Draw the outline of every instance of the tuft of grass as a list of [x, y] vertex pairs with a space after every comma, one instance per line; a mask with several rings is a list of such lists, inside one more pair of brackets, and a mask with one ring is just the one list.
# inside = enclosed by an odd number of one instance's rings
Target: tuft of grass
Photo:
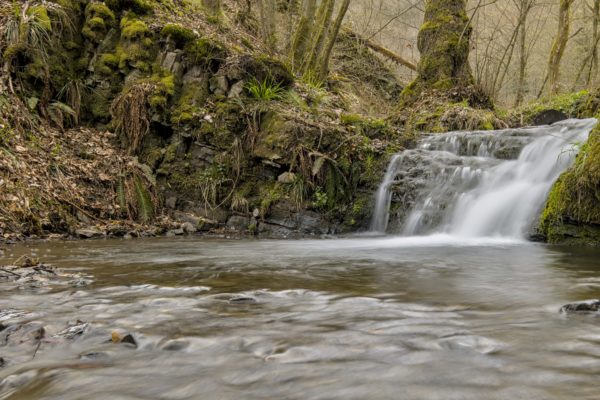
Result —
[[258, 81], [255, 77], [246, 85], [246, 89], [249, 95], [257, 100], [270, 101], [281, 99], [285, 91], [282, 87], [280, 83], [276, 83], [272, 78], [268, 78], [262, 81]]

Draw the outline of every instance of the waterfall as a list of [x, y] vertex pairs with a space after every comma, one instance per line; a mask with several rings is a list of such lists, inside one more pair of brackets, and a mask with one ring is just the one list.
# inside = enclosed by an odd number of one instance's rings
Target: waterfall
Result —
[[596, 123], [595, 119], [564, 121], [548, 126], [492, 131], [454, 132], [432, 135], [423, 139], [415, 149], [407, 150], [393, 156], [377, 192], [371, 230], [377, 232], [397, 233], [407, 236], [441, 233], [464, 237], [503, 237], [522, 238], [526, 236], [540, 212], [550, 189], [560, 174], [572, 164], [580, 145], [586, 140], [589, 133]]

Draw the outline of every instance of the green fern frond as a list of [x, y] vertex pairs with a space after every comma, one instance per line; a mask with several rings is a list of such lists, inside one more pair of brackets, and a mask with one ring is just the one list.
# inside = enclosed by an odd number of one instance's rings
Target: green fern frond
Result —
[[154, 214], [154, 206], [150, 194], [146, 188], [143, 184], [140, 178], [136, 176], [134, 179], [134, 183], [135, 193], [137, 204], [137, 212], [139, 220], [145, 223], [149, 222], [153, 218]]

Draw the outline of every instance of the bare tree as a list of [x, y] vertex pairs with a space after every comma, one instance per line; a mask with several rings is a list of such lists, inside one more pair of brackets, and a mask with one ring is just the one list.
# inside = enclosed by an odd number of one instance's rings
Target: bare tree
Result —
[[569, 39], [571, 16], [571, 7], [575, 0], [559, 0], [558, 29], [551, 49], [548, 63], [547, 80], [550, 85], [550, 89], [553, 94], [559, 93], [560, 85], [560, 64], [563, 56]]

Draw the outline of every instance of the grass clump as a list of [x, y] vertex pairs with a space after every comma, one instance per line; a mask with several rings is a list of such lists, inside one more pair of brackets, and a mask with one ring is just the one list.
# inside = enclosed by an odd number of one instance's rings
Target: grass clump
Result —
[[267, 101], [271, 101], [281, 99], [285, 91], [282, 87], [281, 83], [275, 83], [272, 79], [268, 78], [260, 81], [254, 78], [246, 84], [246, 90], [251, 97], [258, 100]]

